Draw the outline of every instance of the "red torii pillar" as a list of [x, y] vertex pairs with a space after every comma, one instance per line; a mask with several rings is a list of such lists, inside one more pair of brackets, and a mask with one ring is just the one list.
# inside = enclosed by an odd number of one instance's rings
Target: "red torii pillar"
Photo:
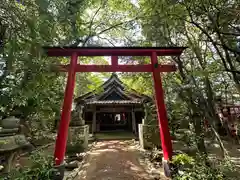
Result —
[[62, 109], [61, 120], [59, 126], [56, 142], [55, 151], [54, 158], [55, 156], [55, 164], [57, 165], [61, 165], [63, 162], [65, 154], [66, 148], [67, 139], [68, 135], [68, 129], [71, 117], [71, 113], [73, 98], [75, 82], [76, 68], [77, 63], [78, 55], [77, 53], [73, 53], [71, 57], [70, 66], [70, 67], [68, 71], [68, 76], [67, 83], [65, 91], [64, 100]]
[[[164, 48], [160, 47], [152, 48], [141, 48], [137, 47], [125, 48], [83, 48], [59, 47], [43, 47], [47, 52], [47, 56], [71, 56], [71, 60], [70, 65], [60, 65], [58, 70], [68, 72], [68, 76], [64, 99], [61, 118], [55, 147], [55, 165], [59, 166], [63, 165], [66, 148], [68, 132], [68, 129], [71, 117], [71, 109], [73, 98], [75, 80], [75, 76], [76, 72], [152, 72], [154, 82], [155, 94], [155, 99], [157, 108], [157, 112], [160, 130], [160, 135], [164, 158], [163, 158], [165, 174], [166, 176], [170, 176], [168, 162], [172, 157], [172, 146], [169, 128], [168, 127], [167, 113], [164, 101], [164, 95], [161, 78], [160, 72], [171, 72], [176, 71], [176, 66], [171, 64], [163, 65], [159, 64], [157, 57], [160, 56], [180, 56], [185, 47], [174, 47]], [[77, 64], [78, 56], [112, 56], [112, 65], [83, 65]], [[118, 65], [118, 56], [151, 56], [151, 64], [143, 65]]]

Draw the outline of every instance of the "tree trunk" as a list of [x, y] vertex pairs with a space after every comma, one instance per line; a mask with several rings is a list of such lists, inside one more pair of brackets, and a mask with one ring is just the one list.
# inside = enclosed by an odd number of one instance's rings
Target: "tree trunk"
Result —
[[202, 120], [203, 118], [197, 115], [196, 115], [193, 120], [194, 122], [194, 126], [196, 138], [196, 142], [198, 150], [201, 154], [203, 154], [207, 155], [207, 152], [205, 146], [204, 137], [203, 124], [203, 120]]
[[219, 124], [221, 124], [220, 118], [219, 117], [216, 113], [214, 101], [214, 94], [212, 88], [211, 83], [208, 77], [206, 75], [205, 79], [206, 91], [207, 97], [207, 101], [208, 109], [211, 114], [211, 116], [215, 118], [212, 118], [213, 122], [213, 124], [214, 128], [218, 131], [216, 132], [220, 132], [221, 128], [220, 126], [219, 128]]

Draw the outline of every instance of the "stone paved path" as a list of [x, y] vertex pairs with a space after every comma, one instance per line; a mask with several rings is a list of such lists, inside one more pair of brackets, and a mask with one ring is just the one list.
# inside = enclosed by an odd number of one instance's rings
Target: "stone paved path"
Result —
[[152, 180], [152, 179], [145, 169], [141, 164], [139, 160], [139, 153], [136, 148], [131, 141], [104, 141], [96, 143], [92, 150], [87, 156], [86, 161], [83, 166], [76, 180]]

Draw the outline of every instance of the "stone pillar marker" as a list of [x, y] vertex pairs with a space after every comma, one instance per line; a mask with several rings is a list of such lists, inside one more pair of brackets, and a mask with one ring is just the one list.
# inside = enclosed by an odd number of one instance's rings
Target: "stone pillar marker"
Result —
[[72, 118], [68, 131], [69, 131], [68, 136], [68, 142], [71, 143], [81, 143], [79, 142], [83, 141], [83, 147], [86, 148], [88, 147], [88, 140], [89, 126], [87, 125], [85, 125], [85, 121], [82, 116], [83, 114], [83, 106], [80, 106], [78, 110], [78, 111], [73, 112], [72, 117]]
[[27, 150], [31, 150], [32, 146], [28, 141], [24, 134], [24, 126], [20, 124], [20, 119], [17, 118], [13, 116], [11, 116], [4, 119], [0, 119], [0, 142], [1, 164], [1, 171], [5, 173], [8, 173], [15, 168], [14, 164], [16, 159], [21, 152], [22, 148], [30, 148]]

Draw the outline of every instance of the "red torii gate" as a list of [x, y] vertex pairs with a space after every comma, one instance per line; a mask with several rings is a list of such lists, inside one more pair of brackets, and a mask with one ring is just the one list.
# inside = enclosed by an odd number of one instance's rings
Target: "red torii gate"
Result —
[[[91, 48], [86, 47], [72, 48], [74, 47], [43, 47], [48, 56], [52, 56], [56, 57], [63, 56], [71, 56], [71, 60], [69, 65], [59, 65], [60, 71], [68, 72], [68, 76], [64, 99], [62, 110], [61, 119], [59, 127], [56, 141], [54, 159], [55, 157], [55, 165], [59, 166], [63, 165], [66, 148], [68, 132], [69, 122], [70, 124], [71, 109], [73, 98], [74, 89], [75, 81], [75, 76], [76, 72], [152, 72], [154, 82], [155, 94], [155, 98], [158, 118], [160, 130], [160, 134], [163, 153], [164, 157], [164, 161], [167, 162], [172, 159], [172, 146], [170, 134], [168, 126], [167, 114], [165, 105], [164, 100], [164, 94], [162, 86], [162, 82], [160, 72], [174, 72], [178, 68], [173, 64], [159, 64], [157, 57], [160, 56], [180, 56], [183, 51], [186, 47], [148, 47], [146, 48], [140, 47], [89, 47]], [[78, 56], [111, 56], [111, 65], [82, 65], [77, 63]], [[118, 65], [118, 56], [149, 56], [151, 59], [151, 64], [141, 65]]]

